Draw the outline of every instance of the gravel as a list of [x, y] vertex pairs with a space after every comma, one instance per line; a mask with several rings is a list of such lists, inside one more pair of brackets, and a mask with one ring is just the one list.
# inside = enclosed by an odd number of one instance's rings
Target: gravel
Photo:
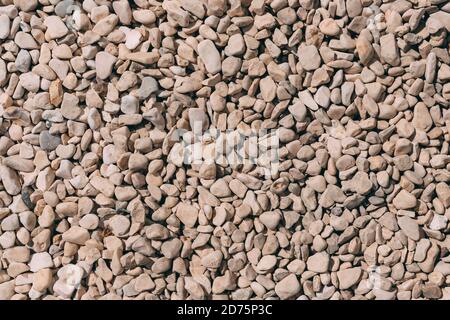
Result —
[[0, 299], [121, 299], [154, 300], [214, 299], [383, 300], [450, 299], [450, 131], [450, 5], [448, 1], [376, 0], [142, 0], [138, 1], [0, 0]]

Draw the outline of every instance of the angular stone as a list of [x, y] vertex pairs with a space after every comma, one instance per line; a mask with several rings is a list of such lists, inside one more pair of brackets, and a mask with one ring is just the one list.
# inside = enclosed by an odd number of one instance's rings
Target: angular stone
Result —
[[114, 56], [106, 52], [103, 51], [98, 53], [97, 54], [95, 58], [95, 63], [97, 76], [101, 79], [106, 79], [111, 75], [113, 68], [114, 65], [117, 60], [118, 59]]
[[311, 71], [315, 70], [320, 67], [321, 62], [321, 58], [316, 46], [312, 45], [309, 45], [305, 46], [301, 46], [298, 50], [298, 54], [300, 63], [305, 70], [307, 71]]

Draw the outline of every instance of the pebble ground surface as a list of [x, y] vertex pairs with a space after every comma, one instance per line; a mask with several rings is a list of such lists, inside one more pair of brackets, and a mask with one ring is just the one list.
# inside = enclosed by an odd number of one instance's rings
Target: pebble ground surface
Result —
[[[341, 300], [360, 299], [450, 299], [450, 108], [450, 2], [445, 0], [89, 0], [0, 0], [0, 299], [134, 299], [138, 300], [257, 299]], [[243, 156], [250, 158], [252, 146], [265, 146], [278, 156], [260, 154], [254, 162], [233, 161], [236, 134], [245, 136], [262, 131], [269, 132], [243, 144]], [[199, 147], [201, 151], [195, 161], [185, 155]], [[276, 170], [267, 170], [276, 161]]]

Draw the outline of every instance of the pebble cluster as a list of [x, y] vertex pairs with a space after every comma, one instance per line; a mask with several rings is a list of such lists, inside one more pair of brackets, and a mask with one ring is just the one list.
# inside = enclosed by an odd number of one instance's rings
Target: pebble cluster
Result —
[[[450, 3], [446, 0], [289, 0], [0, 0], [0, 299], [300, 299], [450, 299], [450, 109]], [[232, 135], [226, 132], [274, 131], [279, 140], [277, 170], [268, 175], [263, 166], [273, 159], [247, 164], [231, 163], [225, 158], [212, 162], [186, 163], [182, 153], [196, 143], [192, 134], [196, 122], [202, 131], [209, 129]], [[212, 136], [197, 143], [214, 146]], [[184, 143], [174, 141], [180, 129]]]

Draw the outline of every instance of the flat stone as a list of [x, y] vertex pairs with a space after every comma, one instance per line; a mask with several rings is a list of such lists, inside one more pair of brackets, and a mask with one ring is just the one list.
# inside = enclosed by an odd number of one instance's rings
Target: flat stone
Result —
[[299, 294], [301, 290], [301, 286], [295, 274], [290, 274], [282, 279], [281, 281], [276, 284], [275, 288], [275, 292], [280, 298], [280, 299], [284, 300], [292, 298]]
[[61, 138], [58, 136], [53, 135], [48, 132], [50, 131], [44, 130], [39, 135], [39, 143], [40, 147], [44, 150], [51, 151], [56, 149], [61, 143]]
[[418, 224], [417, 221], [413, 220], [413, 219], [406, 216], [403, 216], [398, 218], [398, 224], [402, 231], [410, 238], [415, 241], [418, 241], [420, 238], [420, 229]]

